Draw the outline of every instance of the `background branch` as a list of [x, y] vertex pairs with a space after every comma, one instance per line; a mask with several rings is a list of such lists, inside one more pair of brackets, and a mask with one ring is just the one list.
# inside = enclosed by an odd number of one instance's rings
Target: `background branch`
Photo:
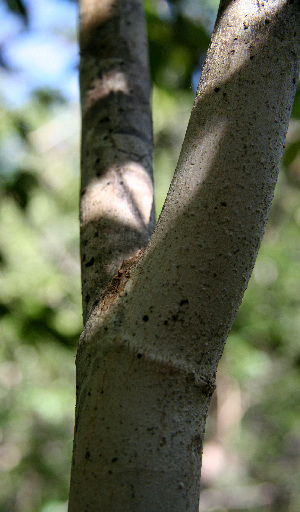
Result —
[[81, 250], [83, 313], [85, 322], [88, 313], [124, 260], [146, 245], [155, 223], [152, 170], [152, 123], [150, 107], [150, 85], [145, 23], [142, 0], [109, 0], [98, 2], [90, 0], [82, 0], [80, 7], [80, 82], [82, 113], [82, 170], [80, 211], [81, 223]]

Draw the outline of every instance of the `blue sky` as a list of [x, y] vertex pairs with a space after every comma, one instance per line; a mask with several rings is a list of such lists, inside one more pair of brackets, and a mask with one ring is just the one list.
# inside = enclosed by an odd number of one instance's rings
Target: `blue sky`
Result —
[[[29, 26], [27, 30], [19, 16], [12, 14], [8, 9], [4, 0], [0, 0], [0, 54], [11, 69], [9, 73], [0, 68], [0, 97], [2, 102], [10, 108], [19, 106], [27, 100], [31, 91], [37, 88], [47, 87], [60, 90], [68, 101], [78, 101], [79, 97], [78, 72], [77, 73], [78, 59], [77, 29], [78, 17], [78, 5], [76, 1], [64, 0], [23, 0], [29, 14]], [[189, 14], [203, 20], [210, 30], [214, 21], [218, 0], [186, 0], [185, 7]], [[192, 85], [195, 91], [200, 75], [200, 67], [195, 72]], [[158, 4], [166, 9], [168, 5], [166, 0], [158, 0]]]
[[27, 0], [23, 2], [28, 6], [29, 18], [29, 29], [25, 28], [19, 17], [10, 13], [3, 1], [0, 0], [0, 18], [2, 22], [0, 26], [0, 44], [4, 61], [10, 65], [14, 72], [7, 73], [0, 69], [1, 95], [3, 100], [11, 106], [18, 106], [27, 99], [29, 94], [32, 89], [46, 86], [60, 90], [69, 101], [77, 101], [79, 96], [77, 69], [78, 59], [78, 48], [76, 39], [77, 29], [77, 3], [64, 0]]

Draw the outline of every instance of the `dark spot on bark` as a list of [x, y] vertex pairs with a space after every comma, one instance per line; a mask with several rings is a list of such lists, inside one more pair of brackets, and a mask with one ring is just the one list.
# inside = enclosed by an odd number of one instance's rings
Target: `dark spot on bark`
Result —
[[294, 77], [293, 80], [293, 84], [296, 84], [296, 81]]
[[98, 231], [97, 230], [94, 234], [95, 237], [98, 237], [99, 235]]
[[85, 297], [85, 301], [87, 304], [90, 300], [90, 296], [87, 294]]
[[87, 459], [87, 461], [90, 457], [90, 452], [88, 451], [86, 451], [85, 455], [85, 459]]
[[196, 452], [199, 452], [200, 448], [202, 445], [202, 436], [200, 434], [196, 434], [193, 438], [193, 442], [192, 440], [193, 446]]
[[220, 91], [220, 87], [215, 87], [214, 90], [216, 93]]
[[140, 353], [138, 353], [137, 356], [137, 358], [140, 358], [138, 359], [142, 358], [142, 354]]
[[217, 274], [215, 273], [213, 273], [213, 277], [217, 277]]
[[103, 118], [100, 120], [100, 124], [101, 123], [109, 122], [110, 120], [111, 119], [107, 116]]
[[150, 319], [149, 318], [148, 315], [144, 315], [143, 317], [143, 321], [146, 322]]
[[271, 20], [267, 18], [266, 17], [265, 22], [266, 25], [270, 23]]
[[122, 181], [121, 180], [120, 185], [123, 185], [125, 183]]
[[220, 206], [226, 207], [227, 205], [228, 204], [224, 201], [220, 203], [222, 205]]
[[168, 325], [168, 320], [164, 320], [163, 324], [164, 322], [164, 325]]
[[91, 392], [90, 391], [87, 393], [89, 397], [90, 395], [91, 397]]
[[100, 163], [100, 159], [99, 156], [96, 160], [96, 164], [99, 164]]
[[115, 457], [111, 460], [112, 463], [117, 461], [118, 459], [119, 458]]
[[227, 95], [227, 93], [225, 92], [223, 92], [223, 97], [226, 97]]
[[186, 305], [184, 304], [189, 304], [189, 303], [188, 299], [182, 299], [179, 304], [181, 306]]
[[254, 56], [250, 56], [250, 60], [253, 60], [254, 58]]
[[110, 470], [107, 472], [111, 475], [112, 475], [112, 471]]
[[76, 384], [76, 390], [80, 389], [79, 388], [78, 384], [77, 386]]
[[185, 381], [189, 384], [189, 383], [193, 383], [194, 381], [194, 375], [192, 374], [190, 374], [185, 377]]
[[85, 267], [89, 267], [93, 265], [95, 261], [94, 257], [92, 257], [90, 261], [85, 264]]

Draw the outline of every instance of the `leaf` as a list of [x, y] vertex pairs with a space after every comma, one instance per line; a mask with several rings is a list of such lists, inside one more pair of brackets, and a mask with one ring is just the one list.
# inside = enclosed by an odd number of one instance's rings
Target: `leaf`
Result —
[[28, 25], [28, 16], [27, 9], [24, 4], [22, 0], [5, 0], [8, 8], [10, 9], [10, 11], [21, 16], [26, 25]]

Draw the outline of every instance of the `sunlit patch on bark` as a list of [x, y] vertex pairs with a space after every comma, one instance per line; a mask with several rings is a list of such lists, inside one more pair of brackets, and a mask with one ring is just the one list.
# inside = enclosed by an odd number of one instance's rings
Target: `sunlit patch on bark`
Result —
[[130, 94], [130, 89], [128, 86], [126, 75], [123, 72], [115, 70], [109, 70], [108, 72], [104, 73], [101, 78], [95, 79], [91, 87], [87, 92], [84, 103], [83, 108], [83, 114], [99, 100], [107, 96], [111, 93], [121, 92], [126, 95]]
[[[236, 0], [233, 2], [227, 2], [228, 6], [221, 11], [214, 30], [214, 37], [211, 46], [210, 52], [218, 52], [218, 57], [213, 74], [210, 74], [210, 80], [208, 85], [205, 81], [205, 92], [209, 93], [214, 91], [215, 93], [222, 92], [222, 87], [234, 74], [239, 72], [249, 60], [254, 60], [253, 49], [254, 47], [252, 41], [258, 33], [261, 43], [265, 39], [269, 37], [269, 32], [273, 30], [276, 23], [277, 17], [287, 1], [283, 0], [279, 0], [275, 2], [268, 2], [260, 0], [254, 0], [251, 2], [245, 2], [245, 0]], [[224, 26], [223, 19], [227, 19], [226, 23], [227, 27], [233, 27], [230, 38], [225, 42], [220, 45], [224, 32]], [[197, 91], [197, 96], [201, 94], [203, 89], [203, 81], [200, 81]]]
[[[151, 213], [153, 198], [153, 184], [147, 172], [143, 166], [135, 162], [128, 162], [120, 168], [115, 167], [107, 170], [100, 180], [95, 180], [89, 184], [86, 190], [83, 201], [82, 208], [84, 215], [82, 219], [83, 224], [96, 220], [104, 216], [113, 220], [129, 226], [143, 233], [148, 225]], [[108, 194], [110, 187], [113, 192]]]
[[89, 33], [98, 25], [104, 22], [111, 16], [115, 0], [81, 0], [80, 5], [80, 26], [81, 38], [83, 41], [87, 38]]

